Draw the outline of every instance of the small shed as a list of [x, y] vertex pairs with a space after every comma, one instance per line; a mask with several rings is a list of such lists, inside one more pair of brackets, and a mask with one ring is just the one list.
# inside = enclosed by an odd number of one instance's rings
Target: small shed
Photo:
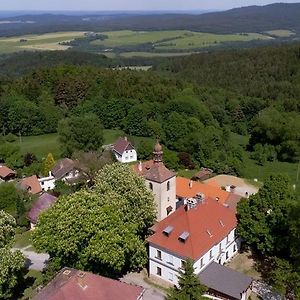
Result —
[[193, 176], [192, 180], [199, 181], [203, 181], [208, 179], [212, 176], [213, 172], [214, 171], [208, 168], [201, 168], [201, 170]]

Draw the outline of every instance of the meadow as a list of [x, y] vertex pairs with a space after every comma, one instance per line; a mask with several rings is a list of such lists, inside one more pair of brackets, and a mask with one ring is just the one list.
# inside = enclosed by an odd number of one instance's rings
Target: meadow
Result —
[[151, 43], [156, 50], [185, 50], [195, 49], [217, 45], [224, 42], [245, 42], [255, 40], [268, 40], [273, 38], [266, 35], [255, 33], [227, 34], [213, 34], [183, 30], [165, 31], [134, 31], [124, 30], [122, 31], [103, 32], [108, 38], [104, 40], [96, 40], [91, 43], [94, 45], [100, 45], [110, 49], [127, 46], [135, 46], [147, 43]]
[[27, 50], [66, 50], [70, 47], [64, 45], [60, 45], [60, 43], [65, 42], [78, 38], [84, 37], [84, 32], [79, 31], [77, 32], [58, 32], [50, 33], [39, 35], [27, 35], [15, 37], [5, 38], [0, 38], [0, 54], [17, 52]]

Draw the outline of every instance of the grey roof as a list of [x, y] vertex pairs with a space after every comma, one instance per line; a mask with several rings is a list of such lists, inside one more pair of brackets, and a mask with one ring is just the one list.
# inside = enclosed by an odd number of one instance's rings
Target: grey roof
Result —
[[51, 171], [53, 175], [56, 179], [60, 179], [62, 178], [74, 169], [74, 165], [75, 165], [74, 161], [68, 158], [60, 159]]
[[215, 262], [212, 262], [198, 275], [201, 282], [203, 284], [209, 288], [223, 294], [231, 297], [235, 299], [241, 299], [241, 294], [247, 290], [250, 286], [253, 280], [249, 277], [245, 275], [234, 270], [219, 264]]

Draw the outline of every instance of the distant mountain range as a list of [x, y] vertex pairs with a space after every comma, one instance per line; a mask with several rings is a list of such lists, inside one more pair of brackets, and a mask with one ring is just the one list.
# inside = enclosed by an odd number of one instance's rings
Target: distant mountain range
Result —
[[55, 13], [39, 14], [38, 13], [9, 17], [8, 16], [0, 18], [0, 36], [7, 36], [27, 34], [37, 34], [56, 31], [68, 31], [72, 30], [93, 31], [121, 30], [125, 29], [134, 30], [169, 30], [184, 29], [196, 31], [216, 33], [222, 33], [261, 32], [281, 29], [290, 30], [300, 35], [300, 3], [287, 4], [283, 3], [277, 3], [264, 6], [252, 6], [233, 9], [221, 12], [213, 12], [200, 14], [200, 12], [196, 15], [191, 13], [165, 12], [106, 12], [89, 14], [85, 12], [81, 15], [76, 12], [69, 14], [59, 14]]

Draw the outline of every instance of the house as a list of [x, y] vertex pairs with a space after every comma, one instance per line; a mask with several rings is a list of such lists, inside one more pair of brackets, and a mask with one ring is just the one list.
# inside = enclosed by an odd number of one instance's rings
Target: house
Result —
[[14, 178], [15, 178], [16, 174], [16, 172], [7, 167], [8, 166], [2, 165], [0, 163], [0, 182], [3, 181], [8, 181]]
[[75, 162], [72, 160], [68, 158], [64, 158], [60, 160], [56, 164], [51, 171], [52, 176], [53, 176], [55, 181], [60, 180], [61, 180], [67, 183], [71, 184], [75, 181], [74, 180], [78, 179], [80, 174], [79, 170], [76, 169]]
[[28, 213], [27, 217], [29, 220], [31, 224], [31, 229], [35, 229], [34, 228], [37, 222], [39, 215], [43, 212], [48, 209], [56, 202], [57, 198], [57, 197], [47, 193], [43, 193], [32, 205], [32, 206], [29, 212]]
[[198, 181], [203, 181], [208, 179], [212, 176], [213, 172], [214, 171], [208, 168], [201, 168], [201, 170], [197, 173], [194, 175], [192, 179]]
[[199, 278], [201, 283], [208, 287], [208, 294], [213, 297], [222, 299], [241, 300], [246, 300], [250, 296], [251, 292], [252, 285], [253, 279], [240, 273], [236, 271], [214, 262], [212, 262], [199, 274]]
[[46, 191], [53, 190], [55, 187], [55, 177], [51, 174], [53, 173], [49, 172], [49, 176], [40, 178], [37, 179], [39, 180], [42, 190], [42, 191]]
[[[170, 284], [178, 285], [178, 270], [182, 268], [187, 258], [192, 259], [194, 263], [195, 273], [199, 274], [204, 271], [213, 261], [221, 265], [227, 262], [237, 253], [240, 246], [240, 240], [235, 233], [237, 222], [234, 212], [220, 203], [215, 199], [210, 198], [203, 195], [198, 195], [194, 198], [188, 199], [187, 204], [178, 208], [174, 213], [152, 227], [153, 234], [147, 240], [149, 244], [149, 272], [150, 276], [160, 279]], [[216, 291], [222, 290], [222, 286], [214, 286]], [[228, 272], [232, 271], [229, 268]]]
[[170, 214], [176, 210], [176, 174], [167, 168], [164, 164], [163, 159], [163, 155], [162, 146], [157, 142], [154, 148], [153, 156], [153, 160], [143, 163], [141, 162], [133, 166], [134, 172], [139, 175], [144, 177], [146, 186], [153, 192], [157, 211], [157, 221], [163, 220], [165, 218]]
[[32, 175], [34, 176], [27, 177], [22, 179], [19, 183], [20, 188], [25, 190], [29, 193], [34, 194], [32, 195], [38, 194], [42, 192], [42, 189], [38, 179], [36, 175]]
[[137, 161], [137, 153], [133, 146], [132, 145], [128, 140], [127, 137], [122, 138], [121, 136], [115, 143], [113, 146], [113, 147], [112, 151], [118, 161], [122, 163], [128, 163]]
[[143, 300], [144, 289], [142, 287], [131, 285], [87, 272], [83, 272], [75, 269], [65, 268], [59, 272], [57, 276], [40, 291], [33, 299], [36, 300], [97, 300]]

